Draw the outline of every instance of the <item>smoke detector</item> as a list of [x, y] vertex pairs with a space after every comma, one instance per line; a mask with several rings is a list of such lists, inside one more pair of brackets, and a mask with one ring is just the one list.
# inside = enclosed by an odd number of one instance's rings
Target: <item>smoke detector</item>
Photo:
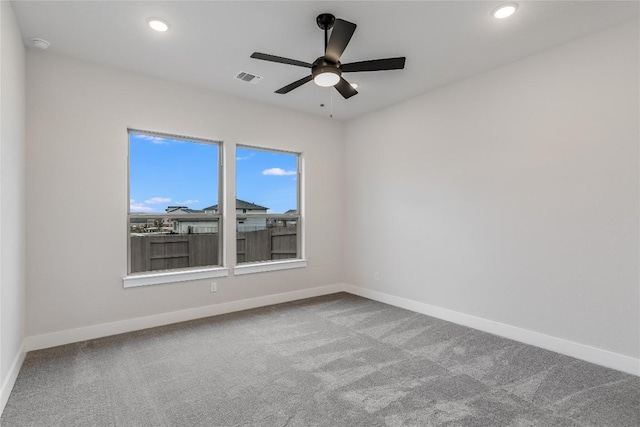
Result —
[[31, 38], [31, 43], [36, 47], [40, 49], [46, 50], [50, 45], [50, 44], [51, 43], [46, 40], [39, 38]]

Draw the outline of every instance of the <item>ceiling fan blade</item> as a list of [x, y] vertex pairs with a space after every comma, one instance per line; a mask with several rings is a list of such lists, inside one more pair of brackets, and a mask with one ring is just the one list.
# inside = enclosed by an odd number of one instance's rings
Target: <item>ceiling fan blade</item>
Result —
[[343, 72], [352, 72], [375, 71], [402, 69], [404, 68], [406, 57], [398, 57], [396, 58], [392, 58], [380, 59], [357, 62], [346, 64], [342, 64], [340, 68], [341, 68]]
[[255, 52], [249, 57], [256, 59], [264, 60], [267, 61], [280, 63], [297, 66], [308, 68], [312, 68], [312, 64], [305, 62], [277, 56], [256, 52]]
[[346, 99], [350, 98], [350, 97], [355, 95], [359, 93], [351, 86], [345, 79], [341, 77], [339, 82], [334, 86], [339, 93]]
[[280, 94], [285, 94], [312, 80], [314, 78], [310, 75], [299, 80], [281, 88], [274, 92]]
[[330, 61], [337, 63], [349, 42], [356, 28], [356, 24], [340, 19], [336, 19], [332, 32], [325, 51], [325, 58]]

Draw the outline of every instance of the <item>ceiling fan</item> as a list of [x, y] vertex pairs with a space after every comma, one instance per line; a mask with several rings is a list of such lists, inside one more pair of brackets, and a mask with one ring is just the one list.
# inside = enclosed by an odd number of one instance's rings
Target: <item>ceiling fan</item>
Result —
[[[318, 16], [316, 20], [318, 26], [325, 32], [325, 54], [317, 59], [312, 63], [256, 52], [252, 53], [251, 58], [280, 63], [303, 67], [311, 69], [311, 74], [279, 89], [274, 93], [285, 94], [312, 80], [319, 86], [326, 87], [334, 87], [346, 99], [359, 93], [342, 77], [342, 73], [404, 69], [406, 57], [378, 59], [342, 64], [340, 58], [356, 29], [356, 24], [340, 19], [336, 19], [334, 15], [327, 13], [323, 13]], [[332, 29], [330, 39], [327, 32]]]

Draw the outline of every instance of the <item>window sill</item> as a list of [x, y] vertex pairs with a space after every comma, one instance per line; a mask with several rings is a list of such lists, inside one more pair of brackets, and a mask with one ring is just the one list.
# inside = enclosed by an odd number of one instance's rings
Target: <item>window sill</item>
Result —
[[238, 265], [234, 269], [234, 275], [240, 275], [257, 273], [275, 271], [302, 268], [307, 267], [307, 260], [301, 259], [294, 260], [256, 263]]
[[194, 270], [178, 271], [171, 271], [159, 272], [148, 274], [147, 273], [130, 275], [123, 278], [123, 287], [127, 288], [163, 284], [205, 279], [223, 277], [229, 276], [229, 269], [222, 267], [216, 267], [210, 268]]

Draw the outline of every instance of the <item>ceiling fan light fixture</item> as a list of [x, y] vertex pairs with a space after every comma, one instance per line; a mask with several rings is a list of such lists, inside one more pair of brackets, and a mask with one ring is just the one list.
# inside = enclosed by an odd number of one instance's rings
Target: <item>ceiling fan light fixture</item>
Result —
[[321, 72], [317, 74], [315, 74], [313, 79], [315, 84], [322, 87], [331, 87], [336, 85], [340, 80], [340, 75], [334, 70], [329, 69]]
[[518, 8], [518, 3], [505, 3], [492, 10], [491, 15], [497, 19], [504, 19], [509, 17], [515, 13]]

